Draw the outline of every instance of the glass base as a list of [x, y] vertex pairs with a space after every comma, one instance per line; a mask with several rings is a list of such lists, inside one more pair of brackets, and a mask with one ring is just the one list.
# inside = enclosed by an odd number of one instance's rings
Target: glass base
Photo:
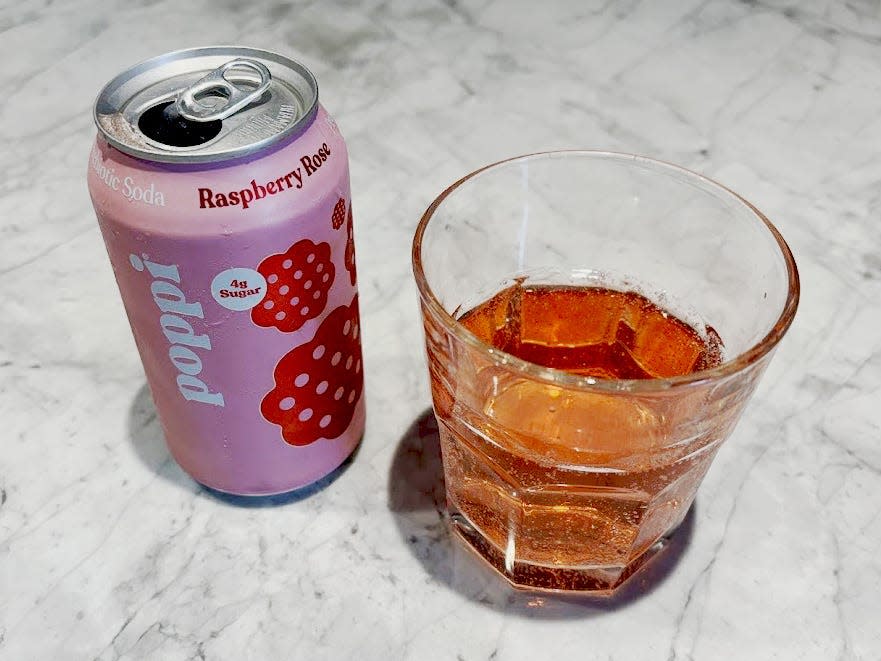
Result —
[[452, 513], [447, 517], [451, 528], [464, 543], [467, 548], [492, 567], [516, 589], [535, 592], [571, 593], [588, 594], [594, 596], [611, 596], [629, 579], [669, 545], [670, 539], [678, 526], [671, 529], [643, 553], [626, 565], [621, 566], [555, 567], [532, 564], [508, 558], [460, 514]]

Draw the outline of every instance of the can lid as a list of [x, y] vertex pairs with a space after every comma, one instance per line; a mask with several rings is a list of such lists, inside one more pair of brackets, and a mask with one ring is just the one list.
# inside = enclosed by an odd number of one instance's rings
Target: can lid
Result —
[[112, 145], [126, 153], [145, 160], [172, 163], [194, 163], [217, 162], [252, 154], [284, 139], [311, 124], [318, 110], [318, 91], [316, 78], [304, 66], [284, 56], [268, 51], [242, 47], [217, 46], [180, 50], [156, 57], [131, 67], [113, 79], [101, 90], [95, 103], [94, 118], [100, 133]]

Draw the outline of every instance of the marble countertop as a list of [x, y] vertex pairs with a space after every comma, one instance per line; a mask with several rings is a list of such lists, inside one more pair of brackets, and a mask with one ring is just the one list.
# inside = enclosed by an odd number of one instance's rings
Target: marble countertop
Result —
[[[27, 0], [0, 7], [0, 274], [3, 298], [0, 333], [0, 659], [413, 659], [491, 660], [526, 659], [698, 660], [711, 659], [881, 659], [881, 94], [881, 7], [877, 0], [713, 0], [518, 2], [483, 0], [256, 3], [228, 2], [47, 2]], [[448, 183], [483, 164], [529, 151], [577, 147], [636, 152], [682, 164], [719, 180], [749, 198], [775, 222], [795, 252], [803, 281], [800, 311], [738, 428], [720, 452], [671, 551], [613, 601], [537, 597], [512, 592], [452, 541], [438, 513], [440, 470], [409, 251], [412, 232], [425, 207]], [[348, 139], [353, 180], [368, 398], [368, 430], [355, 460], [325, 484], [271, 506], [251, 507], [218, 499], [197, 485], [169, 458], [85, 188], [86, 159], [94, 135], [90, 105], [103, 82], [131, 63], [175, 48], [234, 42], [282, 51], [304, 62], [320, 80], [322, 98]]]

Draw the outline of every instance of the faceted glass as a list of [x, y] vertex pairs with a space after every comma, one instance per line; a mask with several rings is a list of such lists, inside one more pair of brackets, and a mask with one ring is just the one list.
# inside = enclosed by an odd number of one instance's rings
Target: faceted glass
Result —
[[[720, 444], [728, 437], [779, 342], [794, 318], [799, 292], [798, 274], [789, 248], [773, 225], [753, 206], [721, 185], [681, 168], [637, 156], [600, 152], [553, 152], [515, 158], [483, 168], [456, 182], [435, 200], [420, 221], [413, 244], [413, 264], [422, 308], [434, 408], [439, 423], [450, 523], [467, 544], [515, 586], [533, 589], [610, 593], [658, 551], [685, 516]], [[607, 288], [640, 293], [691, 326], [720, 336], [724, 346], [722, 364], [679, 377], [645, 379], [604, 379], [578, 375], [528, 362], [479, 340], [457, 319], [505, 288], [517, 283]]]

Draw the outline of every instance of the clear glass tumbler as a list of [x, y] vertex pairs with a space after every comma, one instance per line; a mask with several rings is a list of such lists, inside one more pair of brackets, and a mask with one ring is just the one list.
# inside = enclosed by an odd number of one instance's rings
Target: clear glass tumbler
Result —
[[[684, 518], [717, 449], [730, 433], [796, 311], [800, 289], [795, 262], [781, 235], [755, 207], [718, 183], [675, 166], [632, 155], [569, 150], [523, 156], [484, 167], [453, 184], [430, 205], [416, 230], [412, 256], [423, 316], [434, 408], [439, 423], [450, 522], [466, 543], [515, 586], [529, 589], [610, 593], [658, 551]], [[683, 377], [619, 380], [582, 376], [528, 362], [481, 341], [460, 323], [461, 316], [513, 283], [597, 287], [641, 293], [701, 333], [716, 332], [724, 344], [722, 364]]]

